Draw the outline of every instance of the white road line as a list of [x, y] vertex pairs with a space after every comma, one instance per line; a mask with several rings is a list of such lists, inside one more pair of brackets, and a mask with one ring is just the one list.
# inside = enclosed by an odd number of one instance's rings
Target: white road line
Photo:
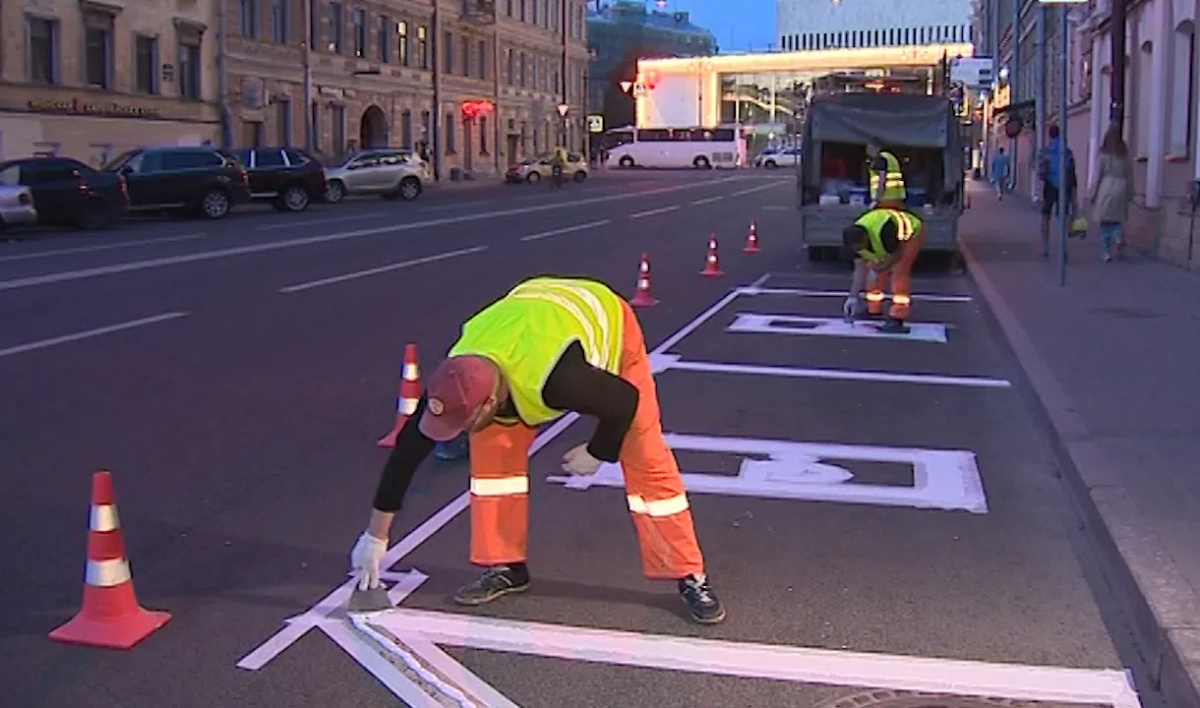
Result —
[[970, 376], [954, 376], [811, 368], [799, 368], [775, 366], [732, 364], [667, 359], [662, 365], [664, 370], [679, 370], [714, 373], [761, 375], [784, 377], [834, 380], [962, 386], [988, 388], [1011, 388], [1011, 382], [1002, 379]]
[[[298, 640], [310, 629], [347, 603], [356, 580], [352, 577], [333, 590], [304, 613], [285, 620], [286, 626], [246, 656], [255, 657], [254, 666], [241, 666], [253, 671], [264, 666]], [[469, 508], [470, 491], [464, 491], [389, 549], [381, 561], [380, 566], [384, 571], [393, 566]], [[653, 365], [666, 351], [705, 323], [739, 296], [735, 289], [664, 341], [650, 353]], [[530, 449], [530, 458], [564, 432], [580, 418], [578, 414], [570, 413], [557, 421], [537, 436]], [[290, 628], [295, 624], [303, 624], [304, 630], [297, 633]]]
[[174, 265], [192, 263], [304, 246], [420, 229], [431, 227], [493, 219], [497, 217], [534, 213], [591, 204], [640, 198], [645, 196], [710, 186], [714, 184], [745, 179], [739, 175], [712, 182], [692, 183], [642, 191], [637, 193], [595, 197], [501, 210], [418, 221], [344, 232], [338, 232], [195, 253], [171, 257], [151, 259], [4, 281], [0, 281], [0, 291], [17, 289]]
[[373, 218], [381, 216], [385, 213], [381, 211], [350, 213], [336, 217], [312, 219], [306, 219], [302, 217], [293, 218], [281, 223], [270, 224], [258, 227], [256, 231], [268, 231], [284, 229], [295, 229], [311, 225], [315, 225]]
[[552, 236], [584, 230], [601, 226], [611, 223], [610, 219], [606, 219], [597, 221], [548, 231], [521, 237], [520, 241], [532, 241]]
[[[768, 288], [754, 285], [737, 289], [743, 295], [791, 295], [803, 297], [845, 297], [849, 295], [848, 291], [842, 290], [791, 289], [787, 288]], [[973, 302], [973, 298], [969, 296], [958, 295], [922, 294], [911, 294], [912, 299], [931, 302], [954, 303], [968, 303]]]
[[198, 239], [204, 237], [207, 233], [193, 233], [161, 238], [127, 241], [92, 246], [68, 248], [14, 255], [0, 257], [0, 262], [28, 260], [54, 256], [94, 252], [141, 246], [184, 241]]
[[320, 629], [395, 695], [412, 708], [445, 708], [445, 704], [427, 693], [416, 681], [404, 675], [402, 671], [362, 638], [356, 636], [349, 625], [331, 620], [325, 620], [319, 623]]
[[681, 208], [677, 205], [671, 205], [673, 206], [664, 207], [641, 212], [633, 214], [631, 214], [629, 218], [633, 219], [637, 219], [651, 216], [675, 211]]
[[756, 192], [776, 187], [785, 183], [783, 182], [775, 182], [765, 185], [761, 185], [731, 193], [729, 196], [742, 196]]
[[420, 265], [431, 263], [487, 250], [488, 246], [480, 246], [471, 248], [442, 253], [365, 270], [288, 286], [279, 289], [279, 293], [288, 294], [384, 273]]
[[640, 633], [397, 608], [369, 619], [369, 623], [387, 631], [421, 635], [435, 644], [578, 661], [780, 681], [1032, 701], [1051, 701], [1133, 708], [1141, 705], [1124, 671], [993, 663], [844, 651]]
[[0, 349], [0, 358], [103, 335], [184, 317], [189, 314], [186, 312], [173, 312], [154, 316], [74, 333], [11, 347], [4, 349]]
[[791, 207], [784, 206], [778, 205], [764, 205], [762, 210], [769, 211], [785, 211], [790, 209]]
[[691, 202], [691, 205], [701, 205], [716, 202], [725, 198], [722, 196], [715, 196], [696, 200]]

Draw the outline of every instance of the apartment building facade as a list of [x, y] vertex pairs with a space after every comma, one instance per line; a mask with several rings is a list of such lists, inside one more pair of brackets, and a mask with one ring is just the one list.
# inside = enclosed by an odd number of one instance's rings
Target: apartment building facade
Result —
[[39, 154], [55, 154], [73, 157], [97, 166], [125, 150], [147, 144], [198, 144], [219, 139], [220, 125], [216, 63], [217, 50], [214, 0], [146, 0], [136, 3], [95, 0], [32, 0], [22, 3], [0, 3], [0, 160]]
[[[240, 0], [229, 2], [228, 101], [233, 119], [233, 143], [240, 147], [264, 144], [302, 144], [330, 161], [360, 149], [382, 146], [424, 148], [447, 175], [453, 168], [473, 173], [499, 171], [510, 162], [546, 151], [563, 140], [581, 150], [584, 132], [584, 81], [587, 59], [584, 0]], [[557, 107], [569, 106], [565, 117]]]

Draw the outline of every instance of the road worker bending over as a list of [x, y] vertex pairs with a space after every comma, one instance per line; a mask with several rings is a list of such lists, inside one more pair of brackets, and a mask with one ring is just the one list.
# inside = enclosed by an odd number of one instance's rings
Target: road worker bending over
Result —
[[908, 329], [903, 323], [909, 316], [911, 291], [911, 271], [924, 240], [924, 227], [916, 216], [906, 211], [890, 209], [871, 209], [843, 231], [844, 250], [855, 259], [854, 274], [849, 296], [844, 303], [843, 311], [847, 319], [852, 319], [861, 314], [861, 294], [867, 286], [866, 300], [868, 315], [875, 317], [882, 316], [886, 289], [890, 278], [892, 291], [892, 301], [885, 324], [879, 328], [882, 333], [908, 333]]
[[463, 324], [461, 336], [428, 380], [426, 394], [399, 434], [378, 486], [369, 525], [350, 554], [353, 568], [361, 572], [360, 589], [379, 587], [380, 561], [386, 550], [390, 527], [414, 473], [436, 444], [470, 431], [470, 562], [487, 568], [478, 580], [459, 589], [454, 600], [473, 607], [529, 588], [531, 579], [526, 565], [529, 485], [528, 455], [538, 427], [571, 412], [597, 417], [598, 424], [591, 441], [566, 452], [561, 469], [573, 475], [595, 475], [602, 461], [622, 463], [628, 502], [640, 547], [644, 574], [651, 579], [673, 579], [694, 620], [707, 625], [723, 621], [726, 612], [709, 585], [680, 471], [662, 433], [656, 389], [641, 328], [630, 306], [608, 286], [590, 279], [538, 277], [523, 282]]

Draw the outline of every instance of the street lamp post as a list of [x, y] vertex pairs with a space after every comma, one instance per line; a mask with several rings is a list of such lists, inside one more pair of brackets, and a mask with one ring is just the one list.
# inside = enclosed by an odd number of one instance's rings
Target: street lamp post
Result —
[[560, 117], [561, 143], [564, 148], [568, 148], [568, 133], [567, 118], [570, 108], [569, 104], [564, 102], [559, 104], [557, 107], [557, 111]]

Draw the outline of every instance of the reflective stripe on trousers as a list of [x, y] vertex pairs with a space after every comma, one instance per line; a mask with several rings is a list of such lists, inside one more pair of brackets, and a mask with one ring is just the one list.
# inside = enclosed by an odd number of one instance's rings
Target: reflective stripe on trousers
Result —
[[924, 241], [924, 230], [922, 226], [913, 238], [901, 244], [901, 255], [890, 269], [878, 273], [873, 286], [866, 295], [868, 310], [871, 314], [882, 314], [884, 294], [890, 284], [893, 295], [889, 315], [892, 319], [906, 320], [910, 314], [911, 298], [911, 271]]
[[525, 561], [527, 550], [528, 507], [528, 450], [536, 435], [536, 429], [520, 424], [508, 426], [493, 423], [481, 431], [470, 435], [471, 498], [470, 503], [471, 535], [470, 559], [473, 564], [491, 566]]

